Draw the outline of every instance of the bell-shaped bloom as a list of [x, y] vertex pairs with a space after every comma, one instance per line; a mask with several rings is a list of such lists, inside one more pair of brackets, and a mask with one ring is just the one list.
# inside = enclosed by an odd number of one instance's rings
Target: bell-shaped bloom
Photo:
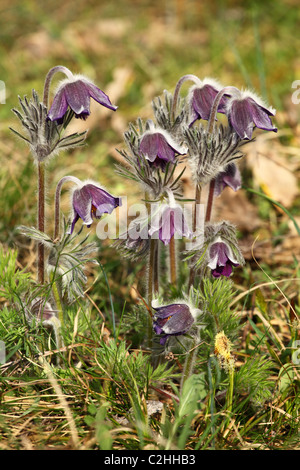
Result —
[[235, 163], [230, 163], [226, 168], [224, 172], [219, 173], [215, 181], [215, 196], [219, 196], [224, 189], [228, 186], [236, 192], [240, 189], [242, 184], [241, 175], [239, 170]]
[[186, 333], [191, 327], [195, 321], [195, 312], [185, 303], [176, 303], [168, 305], [159, 307], [153, 307], [155, 311], [153, 324], [153, 328], [156, 334], [163, 336], [160, 339], [160, 344], [164, 345], [166, 342], [169, 336], [173, 336], [182, 335]]
[[54, 311], [50, 303], [39, 297], [38, 297], [32, 301], [27, 311], [28, 314], [31, 319], [35, 318], [37, 320], [48, 321], [50, 320], [58, 314]]
[[70, 78], [67, 78], [61, 82], [54, 97], [53, 102], [48, 114], [48, 118], [52, 121], [61, 121], [69, 107], [74, 113], [76, 118], [86, 119], [90, 113], [90, 98], [92, 98], [100, 104], [105, 107], [114, 111], [118, 108], [112, 104], [108, 96], [101, 90], [93, 84], [90, 80], [83, 76], [79, 75], [74, 75]]
[[[209, 120], [210, 115], [213, 103], [218, 93], [221, 88], [219, 84], [214, 80], [210, 79], [204, 79], [203, 81], [199, 80], [199, 85], [197, 84], [191, 87], [188, 94], [189, 112], [190, 112], [189, 121], [189, 125], [191, 125], [198, 119]], [[225, 113], [225, 108], [227, 97], [225, 94], [220, 101], [218, 108], [218, 112]]]
[[169, 204], [164, 203], [156, 210], [156, 205], [152, 206], [154, 210], [154, 214], [151, 219], [151, 222], [149, 232], [148, 232], [151, 237], [157, 236], [165, 245], [169, 244], [172, 237], [176, 234], [178, 238], [186, 237], [187, 238], [191, 238], [192, 234], [187, 223], [181, 206], [177, 204], [173, 196], [174, 195], [169, 195]]
[[231, 125], [241, 139], [245, 139], [250, 140], [252, 137], [253, 129], [256, 127], [264, 130], [277, 132], [277, 128], [273, 126], [270, 116], [274, 116], [276, 111], [272, 108], [268, 109], [264, 103], [256, 96], [248, 91], [236, 91], [228, 100], [226, 106], [226, 113]]
[[141, 136], [139, 146], [139, 152], [149, 161], [151, 165], [164, 169], [168, 162], [174, 163], [176, 155], [181, 155], [186, 153], [186, 148], [178, 144], [167, 131], [159, 128], [155, 128], [154, 123], [151, 121], [148, 122], [149, 129]]
[[110, 214], [116, 207], [121, 206], [121, 198], [113, 196], [95, 183], [87, 182], [80, 187], [75, 189], [72, 194], [73, 219], [70, 233], [72, 233], [75, 225], [79, 218], [81, 218], [84, 224], [90, 227], [94, 218], [100, 219], [103, 214], [106, 213]]
[[218, 237], [215, 242], [212, 243], [209, 248], [208, 259], [209, 261], [207, 265], [212, 271], [212, 275], [216, 278], [223, 276], [229, 277], [231, 275], [233, 266], [238, 266], [239, 263], [233, 254], [229, 244], [224, 241], [221, 237]]

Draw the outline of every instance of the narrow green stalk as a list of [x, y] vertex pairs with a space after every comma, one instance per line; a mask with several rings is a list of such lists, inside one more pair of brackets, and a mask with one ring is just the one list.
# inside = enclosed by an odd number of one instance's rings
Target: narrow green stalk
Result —
[[115, 315], [114, 306], [110, 288], [105, 270], [100, 261], [98, 261], [101, 269], [104, 276], [105, 281], [108, 289], [109, 298], [111, 307], [112, 318], [113, 330], [114, 339], [116, 340], [116, 332]]
[[[38, 164], [38, 218], [37, 225], [38, 223], [38, 228], [41, 232], [45, 232], [45, 167], [43, 162], [39, 161]], [[43, 244], [39, 242], [38, 247], [37, 272], [37, 280], [39, 284], [44, 284], [45, 280], [45, 253]]]
[[56, 304], [58, 312], [58, 318], [60, 321], [61, 326], [65, 325], [64, 324], [63, 309], [60, 297], [59, 292], [56, 281], [55, 280], [55, 275], [53, 272], [51, 275], [51, 282], [53, 294]]
[[186, 358], [182, 375], [181, 380], [180, 390], [182, 391], [185, 381], [192, 375], [194, 364], [197, 348], [196, 349], [197, 340], [196, 336], [195, 336], [192, 341], [191, 347], [190, 350], [187, 355]]
[[229, 414], [233, 413], [232, 412], [233, 395], [234, 385], [234, 368], [231, 368], [229, 371], [229, 387], [227, 391], [226, 400], [226, 407]]
[[233, 396], [234, 384], [234, 368], [230, 368], [228, 372], [229, 378], [229, 385], [226, 396], [226, 400], [225, 409], [227, 413], [226, 419], [225, 420], [222, 426], [222, 432], [225, 433], [228, 427], [232, 413]]
[[[213, 379], [211, 363], [211, 358], [209, 358], [208, 363], [208, 378], [210, 394], [209, 401], [210, 408], [211, 422], [211, 426], [212, 434], [214, 437], [215, 429], [215, 403], [214, 405], [215, 399], [215, 388], [213, 383]], [[213, 449], [215, 446], [215, 441], [213, 436], [212, 441]]]

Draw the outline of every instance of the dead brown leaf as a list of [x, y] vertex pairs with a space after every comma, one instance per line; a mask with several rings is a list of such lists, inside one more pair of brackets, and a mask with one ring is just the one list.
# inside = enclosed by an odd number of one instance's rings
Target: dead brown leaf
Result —
[[291, 207], [295, 198], [299, 193], [297, 176], [295, 173], [300, 161], [300, 155], [298, 152], [298, 159], [289, 159], [282, 147], [279, 143], [276, 138], [268, 136], [267, 139], [264, 134], [257, 137], [255, 141], [249, 145], [247, 149], [246, 164], [251, 168], [255, 185], [261, 188], [267, 196], [282, 204], [287, 208]]

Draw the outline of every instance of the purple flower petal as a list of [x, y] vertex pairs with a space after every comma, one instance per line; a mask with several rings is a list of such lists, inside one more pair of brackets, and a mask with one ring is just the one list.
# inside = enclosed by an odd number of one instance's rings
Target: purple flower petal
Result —
[[229, 277], [232, 272], [232, 266], [238, 266], [238, 264], [231, 254], [231, 251], [226, 242], [220, 241], [221, 242], [216, 242], [212, 244], [209, 250], [209, 261], [207, 266], [211, 269], [214, 277], [220, 277], [221, 275]]
[[117, 207], [121, 205], [121, 199], [113, 196], [101, 188], [91, 183], [87, 183], [80, 188], [74, 191], [72, 201], [74, 216], [70, 233], [73, 232], [75, 224], [80, 217], [86, 225], [91, 226], [94, 217], [98, 219], [105, 213], [110, 213]]
[[66, 90], [62, 89], [58, 91], [53, 100], [53, 102], [48, 114], [48, 118], [52, 121], [56, 120], [60, 120], [64, 116], [67, 111], [68, 107], [68, 105], [65, 94], [65, 91]]
[[[191, 108], [191, 119], [190, 126], [198, 119], [209, 120], [212, 107], [215, 99], [218, 93], [217, 89], [211, 85], [205, 84], [201, 87], [194, 87], [191, 96], [190, 106]], [[225, 94], [221, 99], [218, 108], [218, 112], [225, 113], [225, 109], [227, 97]]]
[[230, 113], [230, 120], [231, 124], [241, 139], [251, 139], [252, 137], [253, 129], [254, 125], [252, 117], [251, 108], [248, 103], [247, 99], [242, 100], [234, 100], [232, 103]]
[[262, 129], [262, 130], [273, 131], [277, 132], [277, 128], [274, 127], [271, 120], [270, 116], [274, 116], [273, 115], [270, 111], [265, 108], [261, 106], [256, 104], [255, 101], [250, 98], [249, 99], [249, 106], [251, 110], [252, 114], [253, 121], [256, 127]]
[[90, 195], [92, 199], [92, 204], [96, 209], [96, 215], [95, 213], [96, 218], [100, 218], [103, 213], [110, 213], [117, 207], [121, 205], [121, 199], [117, 197], [117, 198], [113, 196], [106, 191], [92, 184], [85, 185], [85, 189]]
[[89, 94], [88, 89], [85, 84], [81, 79], [77, 81], [68, 83], [65, 87], [66, 98], [70, 108], [72, 109], [77, 116], [84, 115], [90, 115], [90, 98]]
[[216, 179], [215, 186], [215, 197], [219, 196], [226, 186], [229, 186], [232, 190], [236, 191], [241, 188], [242, 183], [240, 171], [239, 170], [235, 163], [231, 163], [226, 167], [225, 171], [219, 174]]
[[232, 265], [229, 263], [224, 266], [218, 266], [216, 269], [212, 270], [212, 275], [216, 278], [223, 276], [229, 277], [231, 275], [232, 271]]
[[182, 208], [178, 205], [173, 206], [163, 205], [160, 211], [151, 221], [151, 226], [149, 231], [149, 235], [152, 236], [157, 233], [160, 240], [167, 246], [176, 232], [179, 237], [185, 237], [190, 238], [192, 234], [186, 222]]
[[264, 130], [277, 132], [277, 128], [273, 126], [270, 116], [274, 114], [266, 108], [257, 103], [253, 98], [248, 96], [241, 99], [233, 99], [229, 104], [227, 111], [230, 123], [241, 139], [246, 139], [251, 140], [254, 126]]
[[92, 218], [91, 214], [92, 208], [92, 196], [84, 185], [81, 189], [76, 189], [73, 194], [73, 198], [72, 201], [74, 213], [78, 215], [82, 219], [84, 223], [88, 225], [92, 222]]
[[168, 336], [173, 335], [181, 335], [187, 332], [194, 323], [194, 319], [189, 308], [187, 304], [171, 304], [166, 306], [155, 308], [155, 320], [153, 325], [154, 331], [158, 334], [164, 334], [167, 335], [161, 339], [164, 341], [160, 344], [164, 344]]
[[169, 162], [173, 163], [175, 159], [175, 154], [182, 154], [183, 150], [179, 147], [175, 146], [171, 139], [169, 141], [163, 133], [159, 132], [146, 132], [141, 138], [139, 147], [140, 153], [144, 155], [146, 159], [156, 166], [160, 166], [163, 170], [166, 165]]
[[117, 107], [112, 105], [108, 96], [91, 82], [84, 78], [76, 78], [74, 75], [73, 79], [65, 80], [59, 88], [54, 98], [52, 105], [48, 114], [48, 118], [51, 120], [61, 120], [69, 107], [75, 113], [75, 117], [83, 119], [86, 119], [90, 112], [90, 98], [92, 98], [103, 106], [115, 111]]
[[85, 84], [89, 92], [90, 97], [92, 98], [100, 104], [114, 111], [117, 109], [117, 106], [112, 105], [112, 104], [108, 96], [101, 90], [93, 84], [89, 82], [85, 82]]
[[158, 133], [154, 133], [152, 134], [145, 134], [142, 138], [140, 144], [140, 149], [141, 153], [145, 155], [148, 160], [153, 163], [157, 158], [167, 161], [174, 162], [176, 149], [169, 144], [166, 139], [162, 134]]

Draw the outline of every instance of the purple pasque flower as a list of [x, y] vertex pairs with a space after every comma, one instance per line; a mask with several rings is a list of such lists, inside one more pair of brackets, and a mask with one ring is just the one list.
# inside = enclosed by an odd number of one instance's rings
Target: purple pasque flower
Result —
[[230, 247], [221, 237], [218, 237], [209, 247], [208, 257], [209, 261], [207, 265], [212, 271], [212, 275], [216, 278], [220, 277], [222, 275], [228, 277], [231, 275], [233, 266], [238, 266], [239, 263], [234, 256]]
[[28, 310], [30, 317], [34, 318], [38, 320], [48, 321], [52, 319], [50, 318], [56, 317], [57, 314], [53, 309], [49, 301], [45, 301], [45, 300], [39, 297], [37, 297], [32, 301]]
[[76, 118], [86, 119], [90, 113], [90, 98], [92, 98], [100, 104], [114, 111], [118, 108], [112, 104], [108, 96], [104, 92], [94, 85], [92, 81], [81, 75], [74, 75], [70, 78], [67, 78], [61, 82], [54, 97], [53, 102], [48, 114], [48, 118], [52, 121], [61, 121], [69, 107], [74, 113]]
[[158, 206], [157, 204], [153, 205], [152, 206], [155, 212], [151, 218], [149, 233], [150, 237], [157, 235], [160, 240], [167, 246], [170, 242], [171, 238], [176, 234], [180, 238], [184, 237], [188, 238], [192, 238], [192, 233], [189, 228], [184, 215], [182, 208], [175, 200], [173, 193], [169, 189], [168, 193], [169, 197], [169, 204], [163, 203]]
[[103, 214], [106, 213], [110, 214], [114, 209], [122, 204], [121, 198], [112, 196], [111, 194], [106, 191], [96, 183], [87, 181], [83, 183], [81, 187], [77, 187], [72, 194], [73, 219], [70, 232], [72, 233], [75, 225], [79, 218], [81, 218], [84, 224], [90, 227], [94, 218], [100, 219]]
[[277, 132], [277, 128], [273, 126], [270, 116], [274, 116], [276, 112], [273, 108], [267, 108], [266, 104], [258, 97], [254, 94], [248, 91], [249, 90], [241, 91], [237, 89], [227, 101], [226, 106], [226, 112], [229, 122], [240, 138], [250, 140], [252, 137], [254, 127], [256, 127], [264, 130]]
[[169, 305], [158, 307], [152, 307], [155, 311], [153, 324], [153, 328], [156, 334], [163, 335], [160, 339], [160, 344], [163, 345], [165, 344], [169, 336], [176, 336], [185, 334], [191, 327], [195, 321], [195, 316], [196, 310], [191, 309], [186, 303], [175, 303]]
[[148, 130], [141, 136], [139, 144], [139, 152], [149, 161], [151, 165], [164, 169], [168, 162], [174, 163], [177, 154], [181, 155], [186, 153], [186, 148], [178, 144], [166, 130], [155, 127], [153, 122], [149, 119], [148, 124]]
[[[202, 82], [199, 78], [199, 83], [192, 86], [189, 91], [187, 100], [188, 100], [190, 110], [189, 123], [190, 127], [197, 119], [209, 120], [210, 115], [213, 104], [216, 97], [218, 93], [222, 88], [216, 80], [205, 78]], [[225, 108], [227, 97], [225, 94], [220, 101], [218, 108], [218, 112], [225, 114]]]
[[215, 197], [219, 196], [226, 186], [229, 186], [232, 190], [237, 191], [241, 188], [242, 183], [241, 174], [236, 164], [232, 162], [226, 167], [225, 171], [219, 173], [215, 181]]

